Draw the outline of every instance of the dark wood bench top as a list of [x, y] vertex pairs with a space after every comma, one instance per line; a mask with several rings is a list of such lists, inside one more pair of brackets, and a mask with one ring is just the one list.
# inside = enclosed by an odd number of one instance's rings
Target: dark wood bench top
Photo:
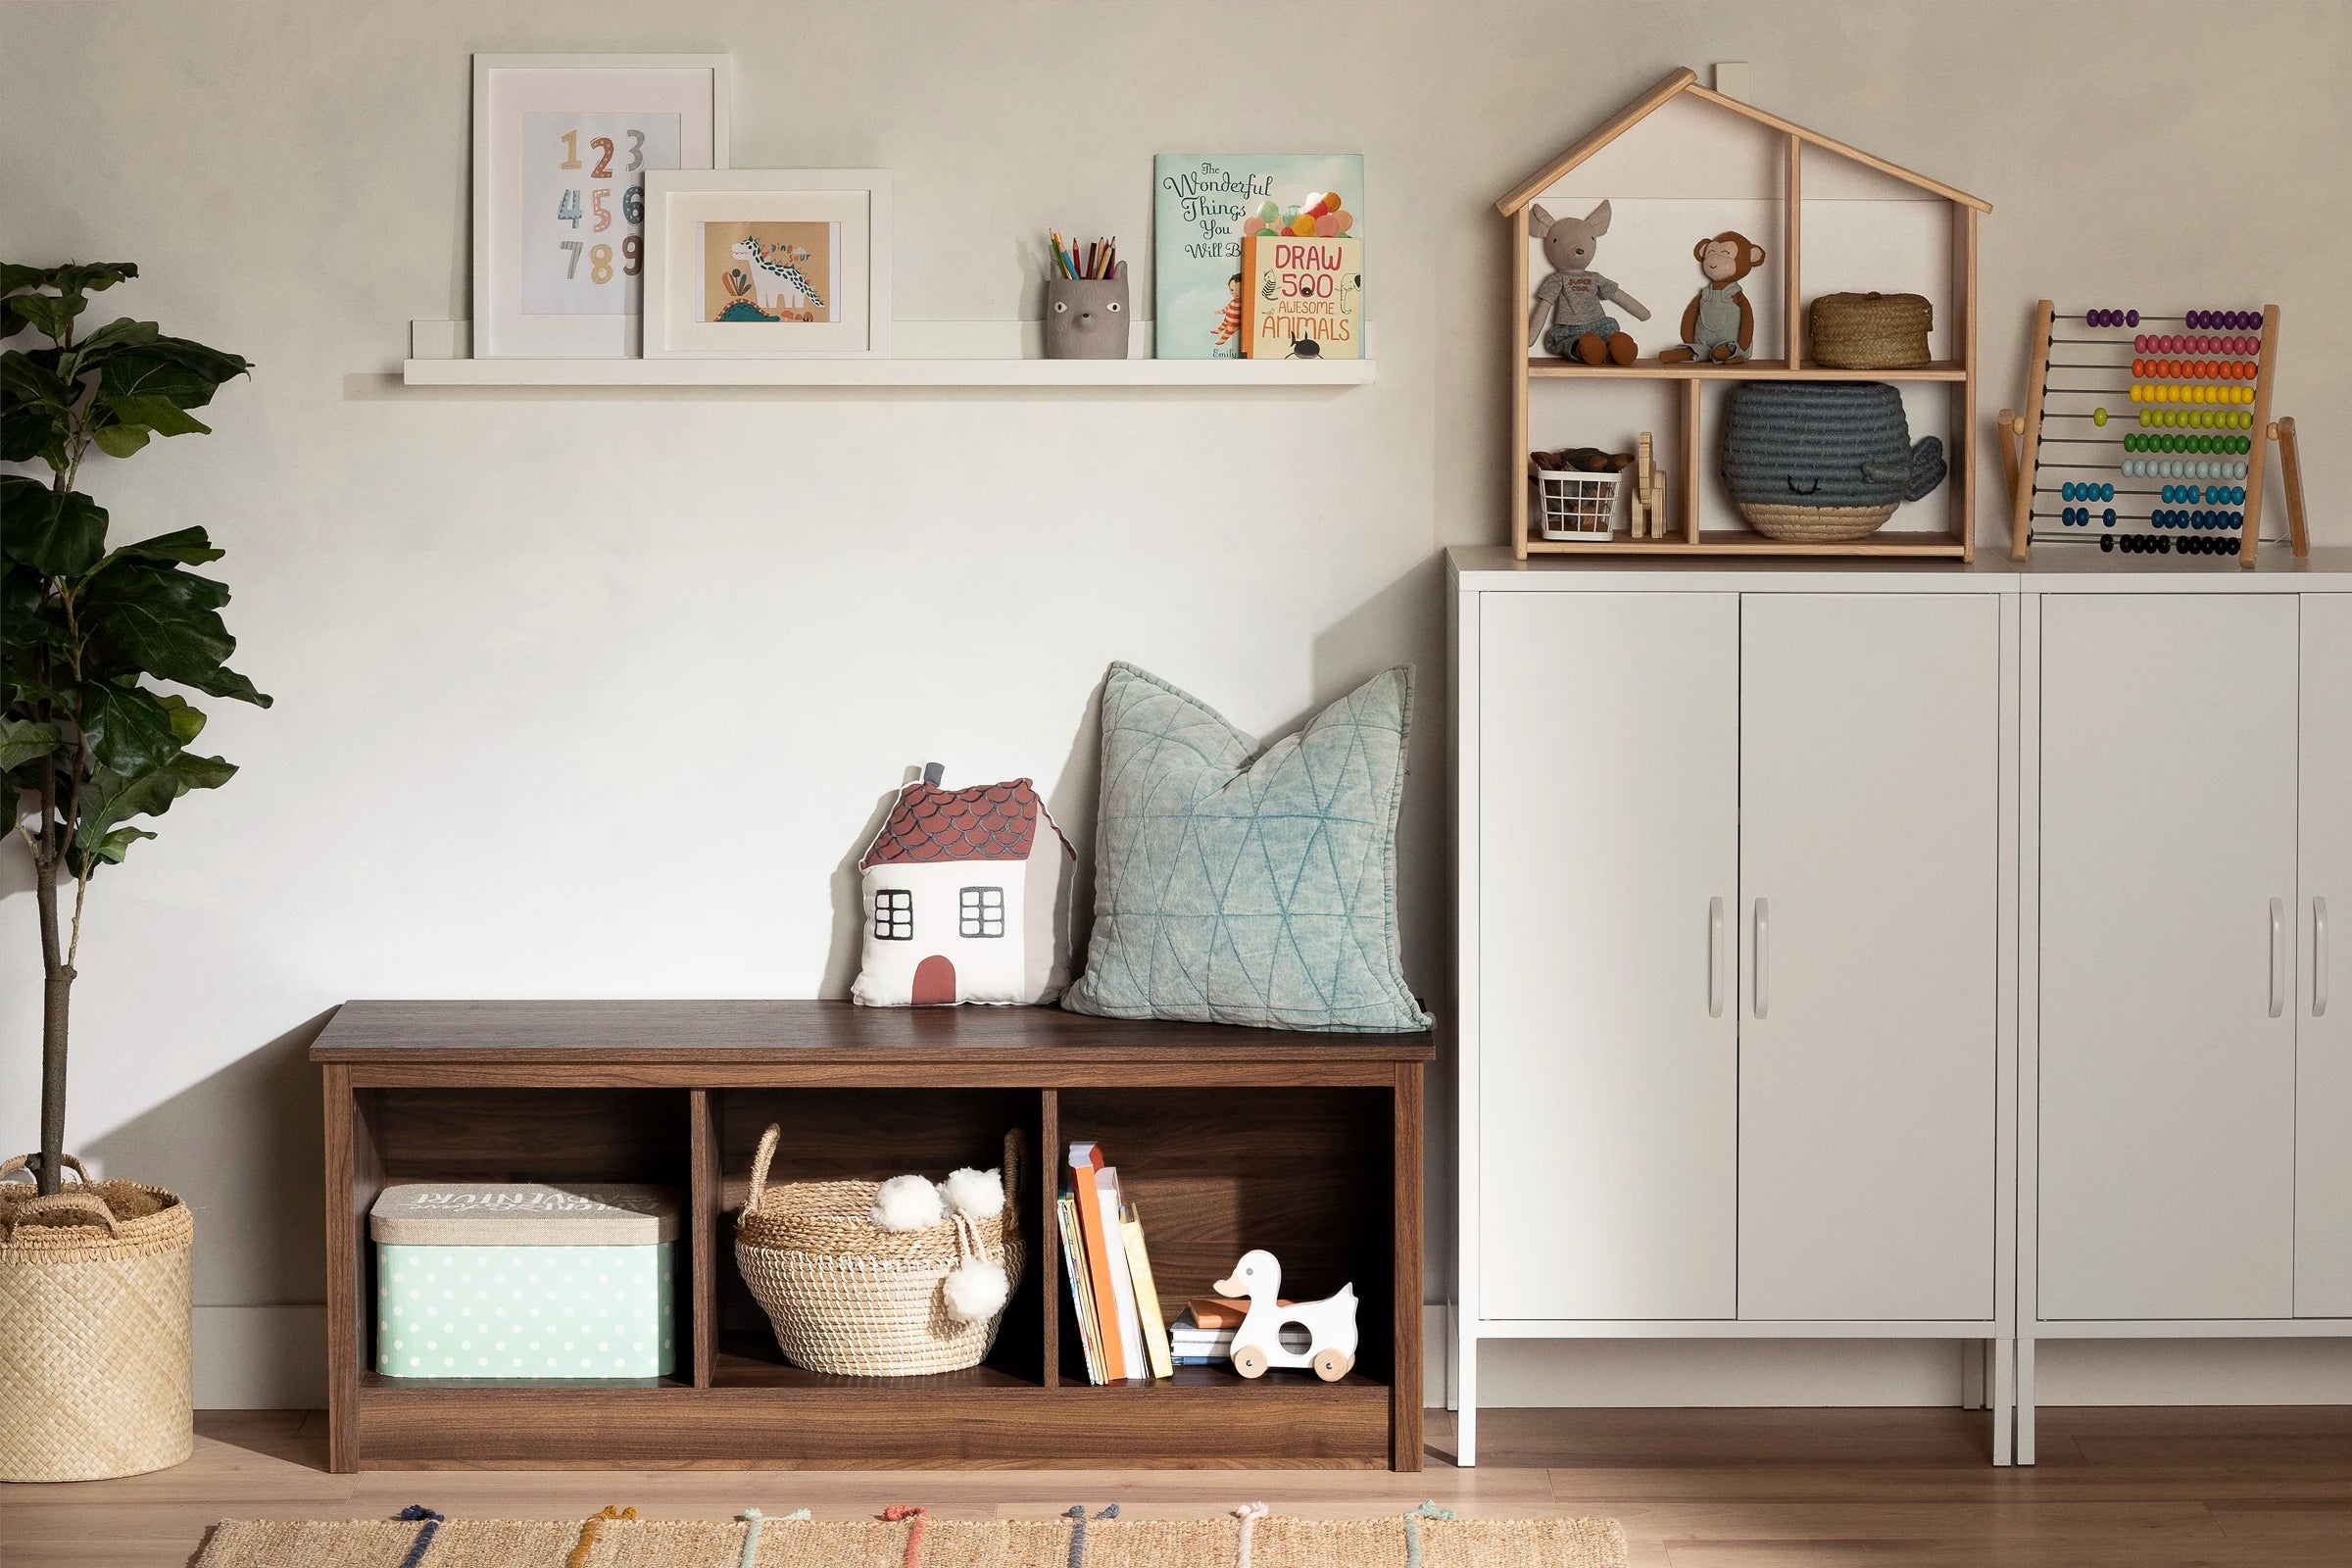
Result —
[[310, 1050], [311, 1059], [324, 1064], [449, 1063], [538, 1065], [703, 1060], [737, 1065], [829, 1062], [906, 1065], [932, 1058], [971, 1065], [1055, 1062], [1229, 1063], [1277, 1059], [1352, 1066], [1432, 1060], [1433, 1034], [1319, 1033], [1175, 1022], [1105, 1019], [1031, 1005], [872, 1009], [838, 1001], [354, 1001], [343, 1004]]

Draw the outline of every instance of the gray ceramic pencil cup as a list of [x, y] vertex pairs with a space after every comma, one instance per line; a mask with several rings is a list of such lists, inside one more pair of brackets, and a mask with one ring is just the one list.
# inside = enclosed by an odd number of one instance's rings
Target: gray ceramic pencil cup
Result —
[[1110, 278], [1098, 279], [1051, 277], [1047, 278], [1044, 328], [1044, 352], [1047, 359], [1126, 359], [1129, 353], [1130, 310], [1127, 263], [1118, 262]]

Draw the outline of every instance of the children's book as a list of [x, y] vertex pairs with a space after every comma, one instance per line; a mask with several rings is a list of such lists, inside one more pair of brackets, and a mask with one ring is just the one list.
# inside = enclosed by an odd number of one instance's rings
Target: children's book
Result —
[[1327, 238], [1260, 233], [1244, 239], [1242, 262], [1244, 316], [1241, 337], [1246, 357], [1260, 359], [1335, 360], [1361, 358], [1362, 313], [1361, 240], [1353, 238]]
[[1065, 1272], [1068, 1277], [1074, 1315], [1089, 1383], [1100, 1385], [1107, 1381], [1104, 1374], [1088, 1269], [1084, 1258], [1082, 1234], [1075, 1196], [1066, 1190], [1056, 1200]]
[[1118, 1217], [1119, 1198], [1116, 1169], [1103, 1164], [1103, 1154], [1093, 1141], [1070, 1143], [1067, 1159], [1091, 1288], [1106, 1380], [1112, 1382], [1151, 1376]]
[[1348, 232], [1360, 240], [1364, 233], [1364, 172], [1362, 155], [1239, 155], [1160, 154], [1154, 160], [1153, 253], [1154, 274], [1154, 355], [1161, 359], [1241, 358], [1243, 296], [1241, 256], [1244, 220], [1271, 200], [1278, 210], [1311, 204], [1324, 193], [1337, 193], [1353, 221]]
[[1147, 1355], [1154, 1378], [1164, 1378], [1172, 1375], [1169, 1343], [1138, 1212], [1134, 1204], [1121, 1204], [1119, 1219]]
[[[1179, 1317], [1179, 1323], [1209, 1330], [1229, 1330], [1238, 1327], [1250, 1309], [1249, 1301], [1215, 1297], [1205, 1297], [1192, 1299]], [[1279, 1298], [1278, 1305], [1286, 1307], [1296, 1304], [1289, 1298]]]
[[1138, 1302], [1119, 1217], [1121, 1196], [1115, 1167], [1103, 1166], [1098, 1173], [1097, 1193], [1102, 1211], [1106, 1263], [1113, 1291], [1110, 1302], [1100, 1305], [1106, 1343], [1114, 1334], [1119, 1341], [1126, 1378], [1147, 1379], [1153, 1375], [1149, 1360]]

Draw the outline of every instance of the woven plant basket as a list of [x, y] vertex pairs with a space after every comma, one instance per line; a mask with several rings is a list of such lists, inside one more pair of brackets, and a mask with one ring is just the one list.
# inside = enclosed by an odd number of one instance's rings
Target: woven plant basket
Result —
[[27, 1169], [29, 1155], [0, 1163], [0, 1482], [94, 1480], [143, 1473], [179, 1464], [192, 1454], [192, 1219], [184, 1202], [168, 1191], [120, 1180], [91, 1183], [78, 1159], [64, 1160], [81, 1182], [50, 1198], [7, 1177]]
[[1929, 336], [1933, 316], [1932, 303], [1921, 295], [1867, 293], [1835, 293], [1815, 299], [1809, 311], [1812, 359], [1823, 367], [1870, 370], [1919, 368], [1930, 364]]
[[958, 1213], [923, 1231], [892, 1232], [873, 1224], [870, 1214], [879, 1183], [863, 1181], [798, 1183], [769, 1188], [765, 1182], [780, 1133], [772, 1124], [763, 1135], [754, 1161], [747, 1202], [738, 1220], [736, 1254], [741, 1275], [771, 1322], [780, 1349], [791, 1362], [812, 1370], [848, 1375], [907, 1376], [962, 1370], [982, 1362], [992, 1346], [1004, 1309], [976, 1322], [957, 1319], [948, 1308], [942, 1284], [958, 1263], [974, 1258], [1002, 1264], [1010, 1288], [1018, 1288], [1024, 1260], [1017, 1206], [1021, 1138], [1017, 1130], [1005, 1134], [1002, 1170], [1006, 1205], [997, 1217], [978, 1221]]

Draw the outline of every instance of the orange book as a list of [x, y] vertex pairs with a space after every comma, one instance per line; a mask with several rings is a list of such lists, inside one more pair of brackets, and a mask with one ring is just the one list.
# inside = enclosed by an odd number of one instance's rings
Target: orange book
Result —
[[[1186, 1305], [1196, 1327], [1211, 1330], [1238, 1327], [1249, 1310], [1249, 1301], [1209, 1297], [1191, 1299]], [[1279, 1306], [1288, 1307], [1295, 1303], [1287, 1298], [1278, 1301]]]
[[1091, 1141], [1070, 1143], [1067, 1157], [1093, 1297], [1099, 1315], [1106, 1316], [1100, 1336], [1105, 1379], [1112, 1382], [1145, 1374], [1142, 1368], [1129, 1369], [1124, 1339], [1114, 1326], [1116, 1317], [1104, 1315], [1117, 1299], [1111, 1269], [1114, 1261], [1124, 1259], [1123, 1240], [1109, 1235], [1103, 1221], [1103, 1195], [1099, 1181], [1103, 1160], [1096, 1143]]

